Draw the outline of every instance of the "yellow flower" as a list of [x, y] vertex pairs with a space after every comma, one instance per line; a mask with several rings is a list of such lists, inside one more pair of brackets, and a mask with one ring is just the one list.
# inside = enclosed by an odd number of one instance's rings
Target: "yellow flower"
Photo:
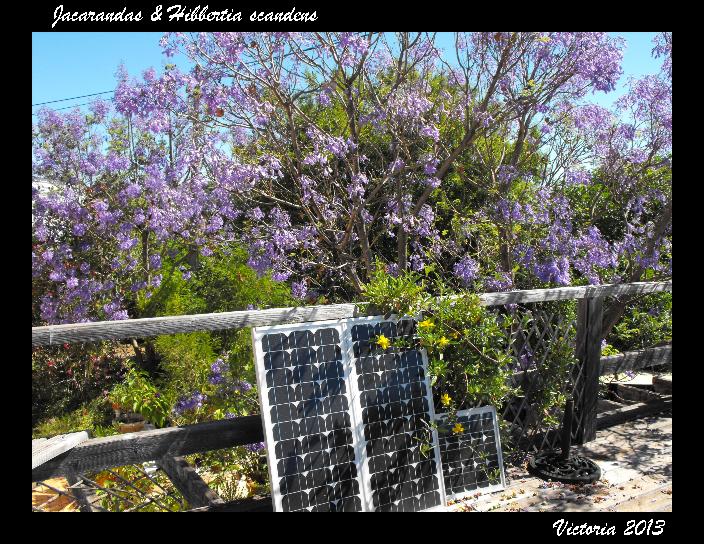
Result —
[[427, 319], [418, 323], [418, 327], [423, 328], [429, 328], [427, 329], [434, 327], [434, 323], [429, 319]]
[[452, 430], [452, 431], [454, 434], [458, 434], [464, 432], [465, 429], [464, 428], [461, 424], [462, 423], [457, 422], [454, 426]]
[[451, 342], [444, 336], [443, 336], [439, 339], [438, 344], [438, 345], [442, 348], [448, 345]]
[[443, 406], [449, 406], [452, 400], [448, 393], [444, 393], [441, 397], [441, 402]]
[[551, 41], [551, 38], [548, 36], [542, 36], [537, 40], [543, 43], [547, 43]]
[[385, 350], [389, 347], [391, 343], [389, 339], [382, 334], [383, 335], [379, 335], [376, 342], [381, 348]]
[[456, 331], [453, 334], [452, 332], [452, 336], [454, 339], [458, 339], [460, 337], [460, 333]]

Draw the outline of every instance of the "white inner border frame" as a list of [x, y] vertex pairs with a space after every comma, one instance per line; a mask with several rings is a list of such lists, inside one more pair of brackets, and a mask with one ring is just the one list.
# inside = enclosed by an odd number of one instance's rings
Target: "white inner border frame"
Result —
[[[354, 359], [352, 335], [351, 330], [353, 326], [361, 324], [373, 325], [384, 322], [398, 322], [399, 318], [395, 314], [387, 318], [380, 316], [345, 319], [345, 340], [347, 344], [345, 348], [350, 367], [348, 376], [350, 377], [349, 382], [350, 397], [353, 402], [352, 410], [355, 412], [356, 452], [360, 461], [360, 466], [365, 493], [366, 503], [366, 511], [375, 512], [372, 498], [371, 479], [368, 468], [368, 462], [366, 454], [366, 440], [364, 439], [362, 409], [359, 399], [359, 394], [356, 370], [353, 363]], [[436, 428], [431, 428], [435, 457], [441, 502], [439, 506], [423, 510], [423, 512], [438, 511], [444, 511], [447, 504], [441, 463], [438, 434]], [[436, 419], [432, 390], [428, 370], [428, 361], [426, 349], [419, 349], [422, 359], [429, 410], [431, 425]], [[414, 319], [409, 316], [400, 319]]]
[[[344, 378], [349, 396], [350, 387], [349, 370], [350, 363], [346, 354], [346, 345], [344, 320], [321, 321], [270, 326], [256, 327], [252, 328], [252, 338], [254, 350], [256, 374], [262, 421], [264, 431], [267, 461], [274, 513], [283, 511], [282, 504], [282, 497], [278, 485], [279, 477], [275, 475], [276, 471], [273, 464], [277, 463], [275, 451], [275, 442], [273, 438], [273, 426], [267, 418], [271, 409], [268, 399], [268, 388], [266, 384], [266, 370], [264, 366], [264, 353], [262, 347], [262, 337], [268, 334], [277, 333], [287, 334], [299, 330], [307, 330], [313, 332], [319, 329], [330, 328], [337, 329], [339, 336]], [[348, 409], [354, 441], [355, 455], [357, 455], [357, 448], [355, 430], [357, 426], [354, 417], [354, 411], [350, 397]], [[363, 510], [366, 502], [359, 464], [359, 460], [356, 460], [357, 478]]]
[[[487, 413], [492, 413], [493, 417], [495, 437], [496, 442], [501, 483], [495, 485], [482, 488], [477, 487], [476, 489], [463, 493], [453, 493], [450, 491], [447, 495], [448, 500], [456, 500], [463, 499], [474, 496], [478, 493], [483, 494], [491, 493], [505, 489], [506, 484], [500, 434], [496, 410], [494, 406], [489, 405], [476, 408], [456, 411], [459, 417], [465, 417]], [[439, 424], [448, 417], [448, 413], [442, 413], [435, 416], [435, 421]], [[439, 450], [439, 439], [438, 441], [438, 452]], [[443, 487], [444, 485], [444, 475], [443, 477]]]

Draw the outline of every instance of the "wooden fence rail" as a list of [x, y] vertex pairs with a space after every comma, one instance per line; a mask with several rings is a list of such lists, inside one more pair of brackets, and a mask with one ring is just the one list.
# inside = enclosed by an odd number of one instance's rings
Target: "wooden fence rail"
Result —
[[[149, 337], [167, 334], [201, 331], [209, 331], [239, 328], [357, 317], [364, 314], [355, 303], [298, 307], [188, 315], [45, 326], [32, 328], [32, 346], [58, 345], [64, 343], [87, 342]], [[514, 291], [480, 294], [481, 305], [492, 306], [519, 303], [531, 303], [562, 300], [583, 299], [653, 293], [672, 290], [672, 280], [662, 282], [642, 282], [622, 284]]]
[[165, 457], [176, 457], [264, 441], [261, 415], [252, 415], [238, 418], [174, 427], [90, 439], [68, 451], [33, 469], [32, 474], [32, 482], [40, 481], [73, 471], [78, 474], [97, 472], [114, 467], [159, 460]]
[[[261, 416], [255, 415], [233, 419], [90, 439], [38, 466], [33, 466], [32, 481], [38, 482], [57, 476], [66, 476], [75, 481], [77, 476], [98, 472], [120, 466], [156, 461], [197, 511], [218, 511], [271, 510], [270, 500], [252, 500], [224, 503], [181, 457], [187, 455], [260, 442], [264, 440]], [[672, 354], [671, 345], [600, 358], [603, 305], [603, 298], [672, 291], [671, 281], [557, 288], [480, 294], [480, 302], [485, 306], [579, 299], [576, 351], [583, 377], [577, 408], [580, 416], [577, 434], [579, 444], [593, 439], [597, 428], [608, 422], [603, 418], [597, 422], [598, 376], [671, 362]], [[32, 346], [46, 346], [69, 343], [140, 338], [169, 334], [350, 318], [365, 315], [356, 304], [335, 304], [329, 305], [217, 313], [48, 326], [32, 328]], [[623, 418], [624, 414], [614, 414], [612, 418]], [[514, 374], [514, 380], [526, 372]], [[652, 410], [660, 409], [660, 405], [652, 405]]]
[[654, 366], [670, 362], [672, 361], [672, 344], [657, 347], [610, 356], [601, 358], [601, 375], [621, 373], [632, 370]]
[[[78, 445], [71, 450], [33, 469], [32, 482], [73, 473], [95, 472], [113, 467], [164, 459], [254, 443], [264, 441], [261, 416], [254, 415], [239, 418], [175, 427], [90, 439]], [[611, 373], [620, 368], [614, 361], [620, 360], [629, 361], [629, 370], [671, 362], [672, 354], [671, 345], [613, 356], [600, 358], [601, 375]]]

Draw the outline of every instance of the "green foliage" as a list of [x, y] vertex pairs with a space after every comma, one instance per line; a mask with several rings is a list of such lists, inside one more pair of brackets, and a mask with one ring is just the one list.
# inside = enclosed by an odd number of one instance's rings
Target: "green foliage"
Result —
[[162, 426], [167, 422], [170, 405], [168, 401], [151, 381], [144, 371], [134, 368], [130, 368], [127, 373], [123, 382], [114, 387], [110, 393], [110, 400], [122, 409], [141, 414], [147, 420], [157, 426]]
[[220, 341], [207, 331], [160, 336], [155, 340], [155, 346], [161, 357], [160, 364], [163, 374], [161, 381], [163, 390], [168, 398], [173, 402], [179, 397], [195, 391], [201, 391], [207, 387], [210, 370], [210, 366], [217, 357], [220, 346]]
[[113, 413], [109, 401], [104, 397], [98, 397], [89, 403], [71, 412], [58, 416], [46, 419], [40, 423], [33, 429], [32, 438], [48, 437], [86, 430], [91, 431], [94, 436], [100, 436], [108, 434], [114, 434], [111, 428], [111, 417]]
[[121, 346], [113, 341], [94, 344], [79, 344], [32, 348], [32, 423], [34, 427], [53, 418], [60, 419], [99, 398], [115, 384], [120, 382], [126, 369], [127, 356]]
[[611, 344], [620, 351], [626, 351], [643, 349], [672, 342], [672, 293], [659, 293], [644, 297], [630, 304], [623, 316], [615, 326], [608, 339]]
[[[162, 285], [149, 302], [150, 311], [157, 315], [174, 315], [190, 313], [205, 313], [244, 310], [250, 307], [260, 308], [290, 306], [296, 304], [287, 285], [273, 280], [267, 275], [260, 278], [247, 264], [247, 253], [242, 247], [234, 247], [227, 251], [218, 251], [213, 256], [199, 259], [197, 270], [191, 279], [185, 280], [178, 267], [184, 256], [166, 260]], [[158, 337], [155, 341], [156, 350], [160, 355], [161, 382], [167, 396], [173, 401], [182, 396], [198, 391], [203, 392], [209, 388], [208, 380], [211, 364], [224, 353], [234, 377], [251, 382], [255, 382], [250, 329], [178, 334]]]
[[427, 348], [432, 382], [439, 394], [447, 393], [453, 400], [452, 405], [461, 408], [487, 404], [500, 405], [511, 392], [507, 384], [510, 360], [506, 347], [506, 336], [495, 315], [480, 305], [478, 295], [465, 292], [451, 297], [444, 293], [423, 314], [425, 319], [418, 324], [418, 334], [421, 345]]
[[399, 315], [414, 315], [421, 311], [429, 303], [430, 299], [426, 293], [426, 283], [420, 275], [413, 272], [408, 272], [397, 277], [388, 274], [384, 265], [377, 260], [373, 271], [367, 284], [363, 285], [363, 295], [366, 300], [360, 304], [369, 304], [376, 309], [383, 312], [395, 313]]
[[[510, 358], [507, 354], [506, 336], [495, 315], [480, 305], [477, 295], [467, 292], [451, 295], [440, 279], [436, 278], [429, 282], [416, 274], [408, 273], [392, 278], [379, 263], [364, 291], [368, 303], [383, 312], [393, 313], [399, 316], [418, 316], [422, 311], [423, 319], [419, 321], [417, 329], [417, 342], [427, 350], [431, 380], [437, 398], [450, 398], [449, 402], [443, 404], [453, 410], [484, 404], [500, 405], [512, 391], [507, 385]], [[384, 339], [380, 338], [376, 341], [383, 347]], [[432, 296], [428, 293], [430, 287]]]
[[[455, 415], [458, 410], [484, 405], [494, 405], [501, 412], [501, 407], [525, 396], [531, 414], [529, 422], [530, 427], [559, 426], [566, 399], [571, 387], [570, 374], [575, 362], [575, 328], [567, 325], [576, 320], [576, 303], [572, 302], [543, 303], [540, 316], [517, 308], [489, 309], [482, 306], [477, 295], [466, 291], [454, 292], [427, 267], [425, 276], [409, 273], [392, 278], [379, 263], [364, 291], [368, 304], [383, 313], [412, 316], [418, 319], [416, 343], [427, 350], [430, 376], [435, 399], [439, 399], [438, 409], [447, 413], [450, 432], [462, 432]], [[543, 343], [531, 336], [525, 345], [527, 357], [516, 359], [512, 354], [512, 331], [528, 331], [537, 326], [541, 330], [549, 328], [555, 332], [554, 337]], [[531, 388], [512, 387], [511, 374], [517, 370], [517, 364], [525, 364], [530, 373]], [[499, 418], [506, 451], [515, 446], [507, 431], [510, 423]], [[389, 346], [389, 340], [380, 335], [375, 341], [382, 350]], [[393, 346], [401, 349], [408, 344], [397, 340]]]
[[607, 343], [606, 343], [602, 345], [601, 356], [604, 357], [620, 354], [621, 352], [617, 349], [611, 345]]
[[204, 301], [207, 312], [219, 312], [246, 309], [250, 304], [256, 308], [288, 306], [295, 302], [286, 283], [272, 280], [269, 274], [259, 278], [256, 272], [246, 264], [248, 258], [246, 250], [240, 247], [235, 247], [227, 252], [222, 251], [209, 258], [202, 260], [200, 268], [193, 281], [192, 289]]

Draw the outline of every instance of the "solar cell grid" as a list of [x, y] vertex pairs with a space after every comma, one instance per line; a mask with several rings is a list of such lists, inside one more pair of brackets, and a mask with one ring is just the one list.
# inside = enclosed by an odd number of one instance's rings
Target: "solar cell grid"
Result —
[[346, 379], [341, 348], [341, 328], [328, 326], [307, 330], [278, 331], [267, 333], [270, 328], [261, 328], [253, 332], [255, 348], [263, 361], [263, 368], [257, 368], [262, 408], [268, 413], [269, 419], [264, 418], [269, 459], [269, 467], [276, 509], [284, 511], [361, 511], [362, 506], [355, 450], [353, 443], [353, 425], [347, 395]]
[[[445, 498], [437, 436], [430, 426], [435, 417], [425, 353], [414, 345], [415, 321], [408, 319], [397, 322], [375, 317], [294, 325], [254, 328], [253, 332], [259, 389], [265, 433], [273, 500], [276, 511], [419, 511], [443, 506]], [[396, 345], [383, 350], [376, 341], [382, 334]]]
[[454, 423], [449, 422], [447, 414], [439, 414], [436, 418], [438, 425], [439, 445], [445, 489], [448, 498], [461, 498], [477, 492], [486, 492], [503, 489], [505, 482], [498, 425], [494, 407], [488, 406], [470, 410], [458, 411], [456, 421], [465, 429], [459, 433], [453, 432]]
[[[434, 443], [435, 437], [430, 426], [433, 416], [433, 406], [424, 353], [412, 344], [415, 324], [413, 320], [403, 320], [398, 323], [376, 319], [349, 320], [347, 325], [351, 332], [351, 357], [353, 364], [353, 395], [360, 400], [353, 408], [357, 410], [358, 432], [367, 488], [367, 507], [375, 511], [418, 511], [444, 505], [444, 494], [439, 474], [439, 458], [436, 447], [423, 454], [421, 445]], [[408, 347], [392, 346], [384, 350], [375, 341], [381, 334], [393, 342], [404, 338]]]

